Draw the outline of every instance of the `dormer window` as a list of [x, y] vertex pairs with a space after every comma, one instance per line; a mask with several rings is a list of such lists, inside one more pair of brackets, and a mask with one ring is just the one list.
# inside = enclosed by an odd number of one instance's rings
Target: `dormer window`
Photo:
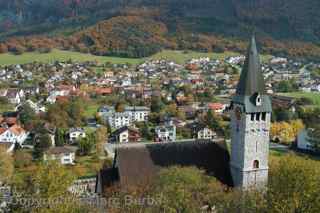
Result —
[[262, 105], [262, 101], [261, 96], [262, 95], [258, 94], [256, 96], [256, 106], [261, 106]]

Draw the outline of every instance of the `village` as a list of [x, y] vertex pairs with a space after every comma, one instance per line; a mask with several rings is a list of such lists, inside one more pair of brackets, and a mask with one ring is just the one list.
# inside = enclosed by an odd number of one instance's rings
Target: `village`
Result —
[[[210, 140], [210, 141], [229, 140], [229, 115], [230, 99], [235, 92], [245, 57], [240, 55], [222, 60], [207, 58], [195, 58], [182, 65], [169, 60], [150, 60], [136, 66], [128, 64], [101, 64], [97, 62], [58, 62], [46, 64], [36, 62], [28, 64], [6, 66], [0, 67], [0, 138], [0, 146], [5, 148], [8, 153], [16, 153], [18, 162], [16, 168], [22, 172], [35, 161], [46, 161], [57, 160], [60, 164], [65, 165], [76, 171], [79, 179], [70, 190], [79, 193], [94, 193], [96, 172], [107, 162], [112, 163], [115, 148], [120, 144], [131, 143], [171, 143], [185, 141]], [[267, 93], [271, 95], [276, 117], [273, 122], [296, 121], [297, 118], [286, 119], [292, 111], [294, 114], [299, 106], [312, 105], [311, 100], [281, 95], [290, 92], [320, 92], [320, 63], [295, 61], [287, 58], [271, 57], [262, 62], [262, 69], [266, 82]], [[298, 141], [298, 147], [310, 152], [313, 148], [307, 140], [306, 128], [301, 135], [297, 133], [288, 141]], [[284, 141], [282, 131], [273, 135], [274, 142], [280, 143]]]

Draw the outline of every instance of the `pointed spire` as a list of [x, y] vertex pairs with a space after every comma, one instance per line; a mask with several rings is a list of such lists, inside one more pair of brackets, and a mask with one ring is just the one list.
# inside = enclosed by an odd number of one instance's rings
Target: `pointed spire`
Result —
[[260, 61], [259, 54], [257, 50], [256, 42], [254, 34], [253, 33], [247, 52], [246, 58], [243, 69], [242, 70], [236, 93], [238, 95], [245, 96], [249, 96], [253, 95], [257, 93], [261, 94], [265, 94], [265, 85], [263, 76], [261, 70], [261, 66]]

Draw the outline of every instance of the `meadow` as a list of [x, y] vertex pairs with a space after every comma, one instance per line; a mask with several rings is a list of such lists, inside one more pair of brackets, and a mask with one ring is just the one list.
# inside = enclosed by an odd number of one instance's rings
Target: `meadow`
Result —
[[[106, 56], [97, 56], [90, 54], [68, 51], [54, 49], [49, 53], [30, 52], [24, 53], [20, 55], [15, 55], [10, 53], [0, 54], [0, 66], [15, 64], [23, 64], [30, 63], [35, 61], [45, 63], [50, 63], [56, 61], [66, 61], [71, 60], [79, 62], [90, 61], [96, 61], [102, 63], [108, 62], [121, 64], [126, 63], [134, 65], [141, 63], [148, 59], [166, 59], [171, 60], [177, 63], [183, 64], [188, 60], [194, 58], [204, 57], [208, 57], [218, 59], [223, 59], [230, 56], [235, 56], [240, 54], [234, 52], [214, 53], [206, 53], [190, 51], [182, 51], [168, 50], [164, 50], [150, 57], [146, 58], [125, 58]], [[265, 60], [269, 58], [269, 56], [263, 56], [261, 60]]]

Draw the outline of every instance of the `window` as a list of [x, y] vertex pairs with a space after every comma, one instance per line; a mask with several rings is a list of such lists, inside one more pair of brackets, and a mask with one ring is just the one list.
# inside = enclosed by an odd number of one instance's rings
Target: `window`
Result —
[[251, 113], [251, 121], [254, 121], [255, 115], [254, 113]]
[[262, 120], [265, 121], [266, 121], [266, 112], [263, 112], [262, 115]]
[[259, 169], [259, 161], [257, 160], [256, 159], [253, 163], [253, 168], [255, 169]]
[[256, 120], [259, 121], [260, 121], [260, 113], [256, 113]]

